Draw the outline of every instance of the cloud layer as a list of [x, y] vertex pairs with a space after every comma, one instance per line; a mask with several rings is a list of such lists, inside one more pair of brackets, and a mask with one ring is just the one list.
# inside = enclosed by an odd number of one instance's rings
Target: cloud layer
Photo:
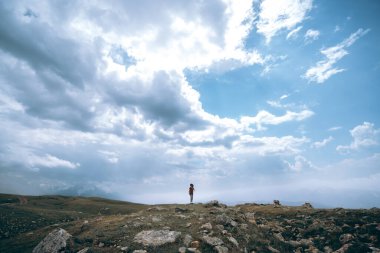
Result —
[[[24, 194], [72, 194], [99, 195], [144, 203], [165, 202], [187, 202], [186, 189], [189, 182], [195, 183], [199, 201], [225, 197], [227, 201], [250, 201], [293, 196], [292, 200], [307, 200], [312, 194], [293, 194], [308, 189], [312, 191], [335, 186], [326, 173], [331, 167], [313, 164], [306, 152], [310, 147], [321, 152], [336, 136], [325, 139], [307, 136], [307, 131], [301, 131], [304, 125], [318, 117], [318, 107], [309, 102], [293, 100], [297, 92], [281, 90], [280, 101], [268, 100], [266, 105], [258, 105], [259, 97], [266, 93], [250, 94], [257, 106], [249, 109], [250, 113], [240, 113], [233, 116], [222, 116], [205, 109], [200, 93], [187, 75], [188, 71], [204, 75], [211, 73], [218, 75], [246, 69], [252, 79], [256, 72], [276, 67], [287, 60], [287, 56], [260, 49], [256, 44], [247, 46], [253, 37], [264, 38], [266, 48], [278, 34], [285, 31], [292, 40], [305, 26], [306, 40], [316, 40], [320, 34], [303, 24], [313, 8], [313, 2], [308, 0], [282, 1], [232, 1], [228, 0], [196, 1], [143, 1], [136, 2], [116, 1], [111, 2], [101, 1], [39, 2], [21, 1], [0, 3], [0, 116], [0, 191]], [[360, 29], [337, 46], [320, 50], [326, 58], [304, 74], [309, 81], [323, 82], [332, 75], [341, 71], [333, 65], [347, 54], [346, 49], [369, 31]], [[336, 150], [343, 154], [376, 144], [370, 139], [378, 134], [375, 124], [365, 122], [350, 131], [353, 140], [351, 144], [338, 146]], [[367, 172], [361, 179], [347, 177], [345, 181], [358, 180], [360, 185], [374, 184], [378, 177], [372, 168], [379, 157], [374, 154], [367, 159], [362, 159]], [[345, 164], [354, 165], [358, 160], [345, 160]], [[347, 185], [343, 184], [336, 190], [341, 194]], [[312, 174], [325, 185], [309, 179]], [[234, 84], [238, 91], [241, 79], [237, 78]], [[349, 174], [338, 161], [337, 166]]]

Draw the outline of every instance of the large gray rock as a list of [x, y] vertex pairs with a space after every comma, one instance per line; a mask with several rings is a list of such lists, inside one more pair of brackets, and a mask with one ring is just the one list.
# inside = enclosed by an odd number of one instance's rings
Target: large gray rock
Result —
[[202, 239], [205, 243], [211, 246], [219, 246], [223, 244], [223, 242], [220, 238], [207, 236], [203, 236]]
[[70, 240], [72, 236], [66, 231], [63, 229], [59, 228], [54, 230], [50, 233], [34, 248], [32, 252], [35, 253], [55, 253], [66, 252], [70, 252], [69, 248], [71, 247], [71, 243]]
[[175, 242], [177, 239], [181, 234], [181, 232], [172, 231], [166, 230], [144, 230], [146, 231], [142, 231], [135, 236], [134, 239], [135, 242], [140, 243], [146, 246], [158, 246], [166, 244]]

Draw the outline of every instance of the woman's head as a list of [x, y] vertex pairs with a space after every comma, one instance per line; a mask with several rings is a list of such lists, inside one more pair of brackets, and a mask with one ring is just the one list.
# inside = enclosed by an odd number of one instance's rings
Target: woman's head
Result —
[[191, 183], [190, 186], [193, 187], [195, 186]]

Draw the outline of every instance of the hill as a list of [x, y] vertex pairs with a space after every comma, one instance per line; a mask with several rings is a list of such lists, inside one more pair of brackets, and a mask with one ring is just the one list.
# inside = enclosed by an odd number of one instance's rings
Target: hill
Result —
[[234, 252], [376, 252], [380, 252], [380, 210], [376, 208], [368, 209], [316, 209], [308, 205], [295, 207], [267, 204], [256, 204], [252, 203], [234, 206], [227, 206], [215, 201], [206, 204], [182, 205], [147, 205], [97, 198], [50, 196], [24, 197], [13, 195], [0, 194], [0, 252], [31, 252], [49, 234], [48, 238], [36, 248], [35, 252], [42, 252], [43, 243], [52, 242], [59, 236], [68, 235], [64, 239], [65, 245], [62, 249], [66, 252], [145, 252]]

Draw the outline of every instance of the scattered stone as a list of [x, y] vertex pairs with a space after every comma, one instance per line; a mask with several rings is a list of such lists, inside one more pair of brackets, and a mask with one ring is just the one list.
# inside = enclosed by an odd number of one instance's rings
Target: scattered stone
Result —
[[184, 245], [187, 247], [189, 247], [192, 241], [192, 236], [188, 234], [186, 234], [183, 240]]
[[174, 216], [181, 218], [182, 219], [188, 219], [189, 217], [185, 215], [181, 214], [178, 214]]
[[161, 222], [163, 220], [161, 218], [157, 217], [152, 217], [152, 222], [156, 222], [154, 223], [158, 222]]
[[180, 247], [178, 250], [179, 253], [186, 253], [186, 247]]
[[172, 231], [166, 230], [146, 230], [137, 234], [134, 238], [134, 242], [140, 243], [144, 245], [145, 246], [158, 246], [166, 244], [175, 242], [177, 239], [181, 234], [181, 232]]
[[200, 247], [200, 242], [198, 241], [193, 241], [190, 243], [190, 247], [192, 248], [196, 248], [196, 249]]
[[292, 240], [288, 241], [285, 242], [291, 245], [294, 247], [298, 247], [302, 244], [300, 242]]
[[234, 244], [234, 246], [238, 248], [239, 247], [239, 243], [237, 241], [234, 237], [230, 236], [229, 238], [228, 236], [228, 240], [233, 244]]
[[247, 212], [249, 213], [245, 213], [245, 216], [248, 221], [249, 222], [253, 224], [256, 224], [255, 215], [255, 213], [253, 212]]
[[177, 207], [175, 209], [176, 214], [177, 213], [184, 213], [189, 211], [189, 209]]
[[319, 253], [320, 252], [316, 247], [312, 246], [310, 246], [307, 250], [307, 252], [314, 253]]
[[268, 250], [274, 253], [282, 253], [280, 251], [270, 246], [267, 246]]
[[377, 243], [378, 239], [377, 240], [377, 236], [373, 235], [369, 237], [369, 240], [373, 243]]
[[354, 238], [355, 237], [351, 234], [343, 234], [339, 237], [339, 242], [340, 240], [341, 244], [345, 244], [353, 240]]
[[343, 253], [347, 252], [352, 245], [353, 244], [344, 244], [341, 248], [333, 252], [336, 253]]
[[191, 227], [192, 223], [187, 223], [185, 227], [187, 228]]
[[54, 253], [68, 250], [69, 251], [72, 247], [72, 243], [71, 239], [72, 237], [68, 232], [61, 228], [59, 228], [54, 230], [50, 233], [33, 249], [33, 253]]
[[215, 246], [222, 245], [223, 243], [223, 241], [219, 238], [215, 237], [211, 237], [206, 235], [207, 236], [203, 236], [202, 239], [205, 243], [211, 246]]
[[203, 206], [207, 208], [214, 207], [221, 207], [223, 208], [228, 207], [224, 204], [218, 202], [220, 201], [217, 200], [213, 200], [208, 202]]
[[126, 246], [122, 247], [119, 249], [124, 252], [128, 251], [128, 247]]
[[89, 251], [89, 247], [87, 247], [77, 252], [78, 253], [87, 253]]
[[274, 237], [280, 241], [284, 242], [285, 240], [281, 233], [276, 233], [275, 232]]
[[333, 251], [331, 247], [327, 246], [324, 247], [324, 252], [327, 253], [332, 253]]
[[248, 228], [248, 224], [242, 223], [244, 224], [240, 224], [240, 229], [245, 230], [249, 229]]
[[100, 242], [98, 246], [100, 248], [104, 247], [105, 244], [102, 242]]
[[163, 207], [158, 206], [156, 207], [149, 208], [146, 210], [150, 212], [155, 211], [168, 211], [168, 209], [167, 208], [163, 208]]
[[375, 247], [369, 247], [372, 251], [372, 253], [380, 253], [380, 249]]
[[187, 250], [188, 252], [201, 253], [197, 248], [187, 248]]
[[85, 220], [81, 226], [81, 232], [83, 232], [83, 231], [88, 229], [89, 228], [89, 224], [88, 220]]
[[224, 226], [219, 224], [215, 225], [215, 228], [221, 231], [225, 230], [224, 229]]
[[227, 247], [219, 246], [215, 246], [214, 248], [217, 253], [228, 253], [228, 248]]
[[314, 244], [312, 239], [310, 238], [308, 239], [303, 239], [299, 240], [299, 243], [304, 246], [307, 247], [312, 246]]
[[202, 225], [201, 228], [201, 229], [212, 230], [212, 226], [211, 223], [206, 223]]
[[219, 224], [221, 224], [225, 226], [231, 225], [229, 226], [236, 227], [238, 225], [237, 222], [233, 221], [232, 218], [231, 218], [225, 214], [220, 214], [222, 215], [217, 215], [216, 218], [216, 222]]
[[149, 253], [145, 250], [134, 250], [133, 253]]

